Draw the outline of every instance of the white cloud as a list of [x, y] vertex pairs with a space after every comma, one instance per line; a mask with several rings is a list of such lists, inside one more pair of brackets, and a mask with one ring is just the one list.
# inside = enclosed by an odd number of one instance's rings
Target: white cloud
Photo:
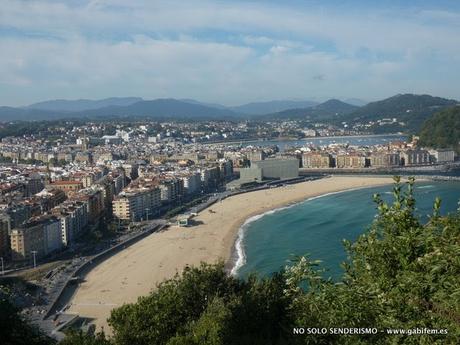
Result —
[[[456, 18], [457, 13], [420, 11], [393, 13], [376, 11], [371, 15], [365, 11], [340, 13], [333, 10], [319, 11], [315, 8], [294, 9], [287, 6], [264, 5], [244, 2], [168, 1], [29, 1], [3, 0], [0, 21], [4, 29], [0, 37], [0, 51], [9, 53], [0, 55], [0, 94], [5, 96], [0, 102], [26, 102], [29, 97], [96, 97], [131, 94], [147, 97], [192, 97], [204, 100], [233, 103], [258, 99], [325, 97], [329, 96], [374, 98], [404, 91], [419, 92], [446, 92], [446, 84], [453, 87], [446, 95], [453, 97], [457, 91], [454, 82], [460, 75], [456, 67], [460, 59], [460, 46], [456, 45], [459, 29], [453, 20], [443, 24], [442, 18]], [[442, 76], [447, 66], [453, 67], [448, 76]], [[444, 78], [442, 90], [439, 85]]]

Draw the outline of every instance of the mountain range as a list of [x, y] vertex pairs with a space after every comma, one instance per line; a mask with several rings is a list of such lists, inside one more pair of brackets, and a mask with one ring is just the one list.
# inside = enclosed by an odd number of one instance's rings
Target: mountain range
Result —
[[278, 100], [272, 100], [274, 101], [260, 102], [255, 102], [242, 105], [238, 106], [230, 107], [231, 110], [237, 113], [252, 115], [261, 115], [283, 111], [288, 109], [301, 108], [308, 108], [313, 106], [318, 105], [318, 102], [310, 101], [300, 101]]
[[110, 106], [127, 106], [133, 104], [137, 102], [143, 101], [143, 99], [139, 97], [112, 97], [114, 98], [109, 98], [98, 100], [81, 99], [77, 100], [67, 100], [61, 99], [45, 101], [37, 103], [32, 104], [26, 107], [28, 109], [33, 109], [53, 111], [74, 112], [96, 109], [102, 108]]
[[325, 120], [338, 117], [351, 113], [360, 107], [358, 107], [341, 101], [336, 99], [331, 99], [327, 101], [310, 107], [304, 108], [300, 108], [290, 109], [265, 115], [262, 117], [270, 120], [283, 119], [294, 119]]
[[67, 100], [59, 99], [35, 103], [24, 107], [0, 107], [0, 121], [31, 120], [52, 120], [60, 118], [102, 117], [113, 116], [136, 116], [158, 118], [227, 118], [234, 118], [255, 116], [295, 108], [307, 108], [319, 104], [312, 101], [300, 101], [280, 100], [250, 103], [232, 107], [228, 107], [218, 104], [201, 102], [190, 99], [164, 99], [146, 100], [136, 97], [117, 97], [98, 100], [81, 99], [77, 100]]
[[[49, 120], [68, 118], [76, 119], [81, 118], [130, 117], [134, 116], [158, 119], [249, 119], [265, 121], [270, 120], [301, 119], [337, 123], [346, 122], [350, 124], [374, 121], [384, 118], [397, 118], [397, 122], [392, 127], [376, 126], [374, 131], [411, 131], [420, 129], [421, 125], [436, 112], [445, 108], [458, 104], [459, 101], [427, 95], [399, 94], [380, 101], [373, 102], [360, 106], [334, 99], [321, 103], [310, 101], [297, 101], [279, 100], [264, 102], [257, 102], [231, 107], [227, 107], [219, 104], [205, 103], [189, 99], [164, 99], [146, 100], [136, 97], [110, 98], [98, 100], [54, 100], [36, 103], [23, 107], [0, 107], [0, 121], [6, 122], [10, 121]], [[354, 99], [354, 103], [359, 103], [359, 99]]]

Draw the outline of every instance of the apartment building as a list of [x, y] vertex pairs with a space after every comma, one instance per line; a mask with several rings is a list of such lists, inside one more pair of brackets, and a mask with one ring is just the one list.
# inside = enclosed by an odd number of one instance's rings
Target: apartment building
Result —
[[142, 219], [150, 218], [155, 215], [157, 210], [161, 205], [161, 192], [159, 187], [150, 187], [148, 188], [140, 188], [127, 190], [121, 193], [113, 200], [112, 204], [114, 217], [124, 220], [138, 221]]
[[67, 246], [73, 241], [80, 236], [87, 229], [88, 221], [88, 208], [85, 202], [72, 201], [74, 202], [67, 202], [57, 207], [52, 210], [52, 214], [59, 220], [61, 229], [62, 242], [64, 246]]
[[41, 221], [43, 227], [44, 237], [44, 243], [45, 255], [54, 252], [61, 250], [63, 246], [62, 237], [61, 224], [59, 219], [53, 216], [44, 216]]
[[160, 182], [159, 187], [161, 195], [161, 201], [164, 203], [168, 203], [175, 202], [183, 193], [184, 186], [182, 181], [183, 180], [174, 178], [175, 179], [167, 179]]
[[83, 189], [83, 184], [81, 181], [71, 180], [69, 181], [56, 181], [50, 184], [51, 187], [62, 190], [63, 191], [67, 194], [68, 194], [79, 191], [79, 190]]
[[62, 249], [63, 244], [62, 243], [61, 228], [59, 220], [53, 216], [46, 215], [39, 217], [33, 218], [26, 223], [22, 224], [18, 227], [11, 230], [10, 237], [12, 259], [15, 261], [27, 260], [32, 256], [32, 252], [36, 251], [36, 258], [40, 258]]
[[371, 167], [393, 167], [401, 165], [400, 155], [399, 153], [377, 152], [376, 152], [371, 154], [370, 159], [370, 163]]
[[302, 166], [305, 168], [328, 168], [333, 166], [333, 161], [332, 156], [328, 153], [312, 152], [308, 152], [310, 153], [304, 153], [302, 156]]
[[214, 188], [218, 186], [220, 182], [220, 170], [218, 166], [214, 166], [210, 167], [205, 167], [200, 169], [202, 187], [205, 189]]
[[10, 238], [11, 244], [11, 257], [13, 261], [19, 261], [31, 259], [32, 252], [36, 252], [36, 257], [40, 258], [46, 255], [45, 246], [45, 233], [42, 224], [38, 223], [27, 223], [11, 230]]
[[339, 168], [363, 168], [367, 166], [367, 162], [366, 157], [360, 155], [354, 154], [346, 155], [348, 154], [341, 154], [336, 156], [336, 167]]
[[201, 191], [201, 174], [196, 172], [190, 172], [180, 177], [183, 181], [184, 193], [188, 195], [192, 195]]

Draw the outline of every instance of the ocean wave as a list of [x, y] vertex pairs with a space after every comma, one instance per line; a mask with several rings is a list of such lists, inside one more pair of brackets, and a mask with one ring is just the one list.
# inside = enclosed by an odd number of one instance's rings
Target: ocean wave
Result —
[[418, 189], [424, 189], [433, 188], [436, 186], [432, 185], [424, 185], [426, 186], [421, 186], [415, 187]]
[[244, 249], [244, 239], [246, 231], [250, 224], [260, 219], [265, 216], [273, 214], [307, 202], [329, 196], [358, 190], [362, 189], [371, 188], [367, 186], [365, 187], [361, 187], [351, 188], [339, 191], [327, 193], [322, 194], [317, 196], [311, 197], [299, 202], [293, 202], [292, 204], [273, 209], [257, 215], [249, 217], [241, 226], [238, 231], [237, 239], [236, 239], [234, 247], [234, 252], [232, 255], [234, 264], [230, 272], [231, 275], [236, 276], [238, 272], [246, 263], [246, 255]]

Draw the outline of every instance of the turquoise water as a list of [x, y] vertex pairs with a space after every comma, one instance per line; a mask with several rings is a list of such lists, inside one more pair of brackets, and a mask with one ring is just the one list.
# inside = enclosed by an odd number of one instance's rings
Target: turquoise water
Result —
[[[373, 193], [380, 193], [385, 200], [390, 201], [392, 197], [390, 185], [385, 187], [369, 188], [333, 194], [311, 199], [287, 208], [281, 209], [249, 220], [240, 231], [243, 235], [242, 245], [237, 247], [240, 252], [240, 263], [245, 262], [236, 272], [239, 277], [246, 277], [251, 271], [261, 275], [267, 275], [278, 270], [287, 264], [292, 255], [299, 255], [310, 254], [312, 259], [318, 259], [323, 261], [323, 267], [328, 269], [326, 275], [335, 278], [340, 277], [342, 270], [339, 265], [347, 258], [342, 245], [342, 239], [355, 240], [366, 228], [372, 221], [376, 213], [375, 206], [372, 200]], [[431, 212], [434, 199], [437, 195], [442, 198], [441, 214], [456, 211], [460, 197], [460, 182], [427, 182], [416, 184], [415, 193], [417, 201], [417, 212], [424, 219]]]

